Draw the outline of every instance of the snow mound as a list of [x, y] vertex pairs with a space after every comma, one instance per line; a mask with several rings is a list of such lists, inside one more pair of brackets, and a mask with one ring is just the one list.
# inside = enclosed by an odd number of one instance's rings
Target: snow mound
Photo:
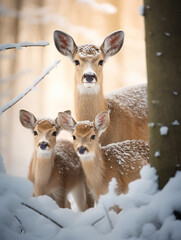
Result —
[[[157, 178], [155, 169], [147, 165], [141, 169], [141, 178], [133, 182], [129, 186], [129, 191], [127, 194], [115, 195], [116, 180], [112, 179], [109, 186], [109, 193], [100, 197], [99, 201], [96, 208], [91, 208], [84, 212], [74, 212], [69, 209], [60, 209], [53, 200], [47, 196], [31, 197], [33, 190], [32, 184], [27, 180], [22, 178], [9, 176], [4, 173], [0, 173], [0, 239], [5, 240], [15, 239], [32, 240], [45, 239], [63, 240], [67, 239], [78, 240], [112, 240], [110, 239], [119, 240], [139, 240], [181, 240], [181, 221], [175, 218], [174, 211], [181, 212], [181, 172], [177, 172], [176, 176], [170, 180], [164, 188], [160, 192], [157, 188]], [[123, 210], [119, 214], [106, 210], [110, 207], [116, 204]]]

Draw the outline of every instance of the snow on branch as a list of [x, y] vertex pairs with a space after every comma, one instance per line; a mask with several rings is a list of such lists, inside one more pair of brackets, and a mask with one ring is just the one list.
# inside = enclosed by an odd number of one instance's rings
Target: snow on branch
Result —
[[12, 100], [7, 104], [4, 106], [0, 108], [0, 115], [15, 104], [20, 100], [32, 90], [33, 90], [36, 85], [43, 79], [44, 79], [44, 78], [52, 69], [56, 67], [56, 65], [61, 61], [59, 60], [56, 61], [49, 67], [44, 71], [43, 75], [42, 75], [35, 80], [33, 84], [29, 87], [22, 93]]
[[47, 41], [40, 41], [36, 43], [30, 42], [22, 42], [15, 44], [17, 43], [7, 43], [0, 45], [0, 51], [3, 51], [8, 49], [12, 49], [16, 48], [17, 49], [21, 49], [23, 47], [33, 47], [37, 46], [35, 47], [39, 46], [37, 47], [43, 46], [43, 47], [48, 45], [51, 44]]
[[58, 223], [54, 220], [46, 215], [42, 213], [38, 210], [32, 207], [27, 204], [22, 202], [21, 204], [27, 207], [36, 212], [42, 216], [46, 218], [58, 226], [58, 227], [63, 228], [63, 226]]

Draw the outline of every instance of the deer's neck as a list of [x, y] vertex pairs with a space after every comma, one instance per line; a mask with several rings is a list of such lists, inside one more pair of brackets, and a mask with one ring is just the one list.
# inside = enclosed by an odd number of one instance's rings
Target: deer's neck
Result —
[[88, 184], [93, 191], [93, 195], [94, 194], [96, 199], [98, 199], [99, 195], [104, 193], [107, 191], [107, 187], [105, 185], [106, 173], [105, 168], [105, 164], [103, 158], [103, 153], [97, 148], [94, 155], [82, 161], [82, 159], [81, 158], [83, 168], [87, 179]]
[[35, 184], [38, 185], [46, 185], [48, 182], [50, 178], [52, 172], [53, 164], [54, 155], [53, 152], [51, 152], [47, 155], [41, 155], [36, 152], [34, 152], [34, 165], [33, 167], [35, 179]]
[[75, 111], [76, 119], [79, 121], [88, 120], [93, 121], [96, 115], [102, 111], [108, 110], [107, 109], [107, 107], [105, 99], [103, 94], [103, 90], [101, 85], [93, 88], [86, 88], [82, 85], [79, 85], [75, 84], [75, 91], [74, 95], [75, 99]]

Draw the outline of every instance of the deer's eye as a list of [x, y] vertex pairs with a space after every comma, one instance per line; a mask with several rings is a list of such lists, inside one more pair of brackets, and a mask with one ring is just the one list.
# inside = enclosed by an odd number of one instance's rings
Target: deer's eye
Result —
[[79, 65], [81, 63], [77, 60], [73, 61], [75, 62], [75, 65]]
[[76, 136], [75, 135], [72, 136], [74, 141], [75, 139], [76, 141]]
[[37, 131], [33, 131], [34, 136], [38, 135]]
[[55, 130], [52, 134], [52, 136], [56, 136], [57, 134], [57, 132]]
[[100, 60], [98, 64], [102, 66], [104, 61], [102, 60]]
[[92, 135], [91, 138], [93, 141], [95, 139], [95, 135]]

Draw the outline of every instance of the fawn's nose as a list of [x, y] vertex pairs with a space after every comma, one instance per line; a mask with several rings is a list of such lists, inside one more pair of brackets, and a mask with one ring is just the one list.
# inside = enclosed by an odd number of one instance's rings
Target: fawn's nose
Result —
[[87, 73], [84, 74], [84, 79], [86, 79], [86, 81], [91, 83], [92, 82], [96, 80], [96, 75], [94, 73], [90, 74], [91, 73], [87, 74], [89, 73], [85, 74]]
[[79, 154], [84, 154], [86, 151], [87, 150], [86, 147], [81, 146], [81, 147], [78, 148], [78, 150]]
[[44, 150], [48, 147], [48, 143], [46, 142], [41, 142], [39, 145], [42, 150]]

